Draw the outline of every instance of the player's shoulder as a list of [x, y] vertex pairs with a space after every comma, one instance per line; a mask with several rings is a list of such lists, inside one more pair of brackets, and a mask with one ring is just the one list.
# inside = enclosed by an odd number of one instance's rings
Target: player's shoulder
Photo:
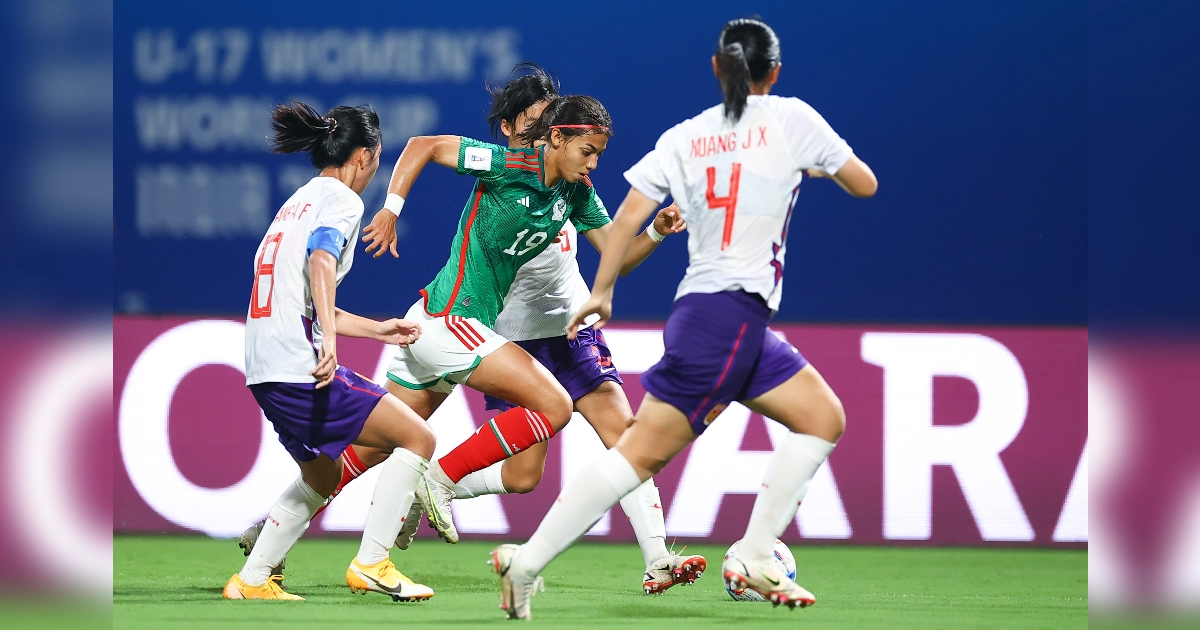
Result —
[[761, 107], [766, 111], [785, 120], [798, 118], [807, 120], [820, 119], [820, 114], [807, 102], [797, 97], [776, 95], [763, 95], [750, 97]]
[[521, 172], [530, 172], [536, 175], [539, 173], [540, 155], [543, 147], [531, 148], [510, 148], [496, 147], [501, 150], [505, 161], [504, 164], [506, 170]]
[[361, 213], [365, 208], [362, 198], [344, 183], [332, 177], [319, 177], [315, 179], [320, 187], [318, 191], [318, 201], [320, 205], [332, 207], [345, 211]]

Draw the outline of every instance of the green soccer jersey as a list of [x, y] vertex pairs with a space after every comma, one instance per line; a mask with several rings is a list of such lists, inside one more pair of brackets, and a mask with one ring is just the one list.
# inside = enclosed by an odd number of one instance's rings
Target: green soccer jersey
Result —
[[569, 219], [580, 232], [601, 227], [610, 222], [606, 209], [588, 179], [573, 184], [562, 180], [551, 189], [543, 185], [545, 148], [511, 149], [462, 137], [456, 173], [475, 175], [478, 180], [463, 211], [447, 263], [422, 293], [426, 312], [434, 316], [456, 315], [475, 318], [490, 328], [494, 325], [519, 268], [543, 251]]

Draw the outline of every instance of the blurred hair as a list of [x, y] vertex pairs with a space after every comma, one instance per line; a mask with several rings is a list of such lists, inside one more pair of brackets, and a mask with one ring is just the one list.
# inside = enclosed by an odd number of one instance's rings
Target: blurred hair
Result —
[[275, 136], [272, 140], [272, 152], [284, 154], [302, 152], [309, 153], [312, 164], [318, 169], [344, 165], [359, 147], [373, 151], [380, 145], [381, 137], [378, 114], [368, 106], [351, 107], [343, 106], [335, 107], [322, 117], [306, 103], [294, 101], [289, 105], [277, 105], [271, 115]]
[[533, 62], [521, 62], [514, 67], [509, 80], [504, 86], [488, 86], [487, 90], [493, 96], [493, 103], [487, 118], [493, 136], [497, 138], [501, 137], [501, 123], [506, 120], [513, 129], [514, 134], [519, 133], [515, 128], [515, 121], [518, 115], [540, 101], [558, 97], [560, 87], [557, 78]]
[[762, 81], [772, 69], [779, 65], [781, 56], [779, 39], [769, 26], [757, 19], [737, 19], [726, 23], [720, 34], [716, 55], [724, 97], [725, 113], [730, 120], [737, 122], [744, 111], [750, 91], [751, 84]]
[[[595, 133], [602, 133], [611, 137], [613, 135], [611, 118], [604, 106], [593, 97], [580, 95], [552, 98], [537, 120], [524, 131], [515, 136], [518, 140], [532, 144], [539, 140], [548, 140], [553, 128], [560, 127], [558, 130], [566, 137], [580, 136]], [[575, 128], [560, 128], [564, 125], [579, 126]]]

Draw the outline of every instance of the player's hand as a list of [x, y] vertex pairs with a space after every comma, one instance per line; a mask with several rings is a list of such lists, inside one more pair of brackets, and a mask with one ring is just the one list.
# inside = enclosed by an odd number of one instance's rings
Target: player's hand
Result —
[[814, 178], [831, 178], [831, 176], [823, 170], [815, 168], [811, 168], [804, 171], [808, 176]]
[[567, 326], [567, 336], [569, 340], [574, 340], [579, 330], [588, 325], [584, 322], [592, 315], [598, 315], [599, 319], [591, 325], [596, 329], [601, 329], [611, 317], [612, 305], [611, 296], [600, 298], [593, 295], [583, 306], [580, 310], [573, 315]]
[[317, 379], [316, 389], [320, 389], [330, 384], [336, 375], [337, 364], [335, 335], [327, 333], [323, 340], [322, 345], [318, 352], [318, 361], [317, 366], [309, 373]]
[[393, 318], [380, 323], [381, 331], [377, 339], [386, 343], [405, 347], [414, 342], [420, 337], [421, 327], [419, 323], [403, 319]]
[[669, 206], [659, 210], [653, 222], [653, 227], [659, 234], [666, 235], [676, 234], [686, 229], [686, 223], [683, 219], [679, 207], [674, 202]]
[[385, 208], [377, 212], [370, 224], [362, 230], [364, 234], [362, 241], [367, 244], [365, 250], [368, 254], [374, 252], [373, 257], [378, 258], [388, 249], [394, 258], [398, 258], [396, 224], [398, 217], [390, 211]]

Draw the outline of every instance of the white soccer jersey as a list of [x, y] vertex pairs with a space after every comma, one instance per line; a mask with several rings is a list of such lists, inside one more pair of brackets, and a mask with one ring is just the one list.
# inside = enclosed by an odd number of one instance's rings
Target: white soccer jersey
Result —
[[311, 296], [307, 251], [310, 235], [321, 227], [333, 228], [342, 237], [335, 279], [339, 284], [352, 267], [357, 231], [364, 211], [362, 199], [341, 181], [331, 177], [315, 177], [292, 195], [277, 213], [255, 255], [255, 277], [247, 319], [245, 356], [247, 384], [270, 382], [315, 383], [309, 372], [316, 367], [316, 349], [320, 342], [320, 328], [315, 319]]
[[777, 310], [781, 297], [787, 229], [804, 169], [816, 168], [834, 175], [853, 155], [851, 148], [810, 105], [798, 99], [767, 95], [751, 95], [739, 123], [733, 124], [724, 116], [724, 105], [715, 106], [663, 133], [650, 153], [625, 173], [626, 180], [637, 190], [660, 203], [669, 193], [677, 203], [688, 226], [689, 265], [675, 298], [691, 293], [712, 293], [739, 289], [762, 296], [772, 310]]
[[561, 242], [551, 244], [537, 256], [520, 268], [504, 301], [503, 308], [494, 326], [495, 332], [512, 341], [521, 341], [566, 335], [566, 328], [572, 314], [581, 308], [590, 295], [590, 290], [580, 273], [576, 257], [579, 234], [569, 221], [560, 234]]

